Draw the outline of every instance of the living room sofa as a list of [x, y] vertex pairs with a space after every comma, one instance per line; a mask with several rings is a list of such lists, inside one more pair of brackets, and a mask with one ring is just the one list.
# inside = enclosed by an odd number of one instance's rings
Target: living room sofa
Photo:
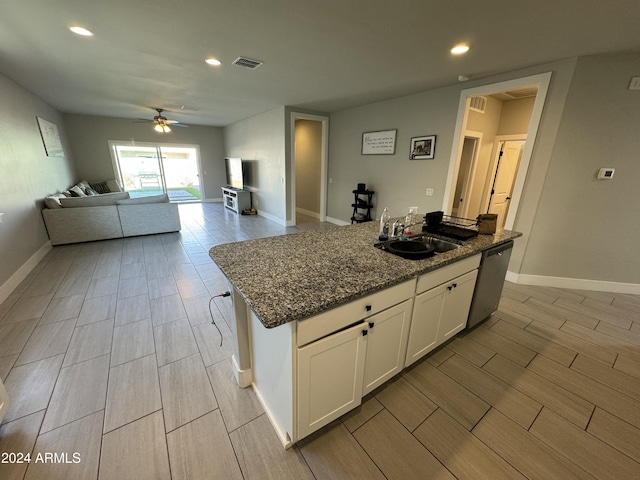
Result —
[[135, 236], [179, 231], [181, 227], [178, 206], [170, 202], [167, 194], [135, 198], [131, 198], [127, 192], [112, 192], [97, 195], [77, 197], [52, 196], [45, 199], [46, 208], [42, 210], [43, 219], [52, 245], [57, 245]]

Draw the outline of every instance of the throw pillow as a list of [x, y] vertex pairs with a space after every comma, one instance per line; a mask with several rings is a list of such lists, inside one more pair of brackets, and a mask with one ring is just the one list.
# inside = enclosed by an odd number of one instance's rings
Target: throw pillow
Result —
[[99, 195], [99, 193], [90, 187], [86, 187], [84, 190], [87, 196], [94, 196]]
[[72, 186], [69, 190], [74, 197], [83, 197], [87, 196], [83, 190], [82, 189], [82, 188], [77, 185]]
[[90, 183], [90, 188], [91, 188], [99, 194], [101, 194], [110, 193], [111, 191], [108, 186], [107, 181], [102, 181], [104, 182], [98, 182]]
[[64, 196], [70, 198], [68, 197], [73, 197], [73, 196], [69, 190], [66, 190], [61, 192]]

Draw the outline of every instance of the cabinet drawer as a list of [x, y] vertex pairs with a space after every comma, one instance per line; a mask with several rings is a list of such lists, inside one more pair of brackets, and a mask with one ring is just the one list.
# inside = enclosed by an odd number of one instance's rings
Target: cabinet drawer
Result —
[[481, 260], [481, 254], [478, 254], [434, 271], [423, 275], [418, 278], [417, 283], [416, 293], [421, 293], [431, 289], [465, 273], [478, 268]]
[[347, 304], [297, 322], [297, 345], [302, 346], [348, 326], [362, 319], [382, 311], [405, 300], [410, 298], [414, 295], [415, 287], [415, 278], [379, 292], [355, 300]]

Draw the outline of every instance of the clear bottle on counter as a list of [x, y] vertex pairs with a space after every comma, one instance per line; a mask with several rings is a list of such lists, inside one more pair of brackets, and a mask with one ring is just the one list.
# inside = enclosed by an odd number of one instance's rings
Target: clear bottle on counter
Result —
[[405, 228], [403, 233], [406, 235], [414, 235], [414, 224], [416, 223], [416, 219], [418, 207], [410, 207], [408, 213], [405, 218]]
[[379, 240], [384, 241], [388, 240], [389, 236], [389, 227], [390, 215], [388, 210], [389, 209], [385, 207], [382, 214], [380, 219]]

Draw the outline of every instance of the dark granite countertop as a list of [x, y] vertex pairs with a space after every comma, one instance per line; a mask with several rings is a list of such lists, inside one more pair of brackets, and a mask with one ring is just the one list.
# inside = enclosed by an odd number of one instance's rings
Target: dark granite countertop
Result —
[[272, 328], [288, 322], [306, 318], [373, 293], [478, 253], [490, 247], [520, 236], [518, 232], [505, 230], [494, 235], [480, 235], [466, 242], [459, 248], [421, 260], [407, 260], [374, 247], [378, 240], [378, 226], [375, 221], [361, 224], [338, 227], [331, 229], [298, 233], [219, 245], [211, 248], [209, 254], [267, 328]]

